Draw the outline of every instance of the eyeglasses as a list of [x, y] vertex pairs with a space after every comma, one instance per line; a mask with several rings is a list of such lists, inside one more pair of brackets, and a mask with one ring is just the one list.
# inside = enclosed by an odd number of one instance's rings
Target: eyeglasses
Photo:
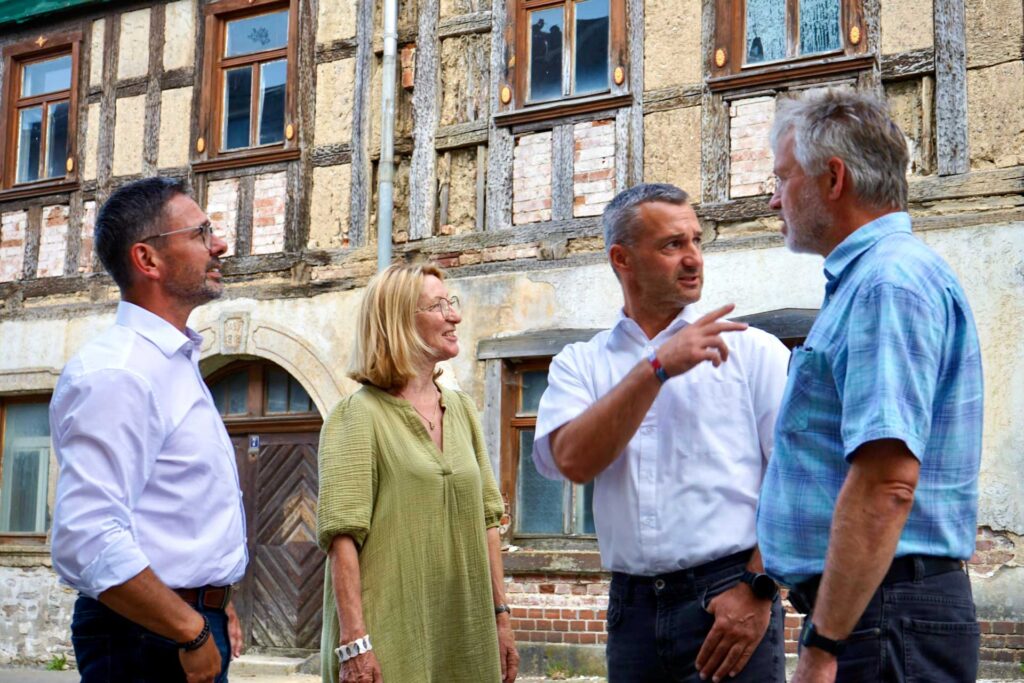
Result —
[[202, 239], [205, 248], [209, 251], [212, 247], [213, 225], [208, 221], [198, 226], [194, 226], [183, 228], [148, 236], [137, 241], [144, 242], [153, 239], [163, 237], [179, 233], [191, 231], [198, 231]]
[[441, 298], [435, 303], [427, 307], [417, 308], [417, 312], [440, 312], [445, 319], [449, 318], [452, 312], [460, 314], [460, 301], [458, 296], [453, 296], [449, 299]]

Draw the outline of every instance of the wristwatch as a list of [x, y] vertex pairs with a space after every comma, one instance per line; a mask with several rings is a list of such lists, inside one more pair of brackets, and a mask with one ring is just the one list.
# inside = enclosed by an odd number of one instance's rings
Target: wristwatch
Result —
[[805, 620], [799, 643], [804, 647], [813, 647], [824, 651], [838, 657], [845, 649], [847, 643], [843, 640], [834, 640], [826, 637], [817, 632], [816, 628], [812, 620], [808, 616]]
[[507, 604], [503, 603], [502, 604], [496, 605], [494, 609], [496, 617], [502, 613], [507, 613], [511, 615], [511, 609]]
[[748, 571], [744, 571], [740, 579], [744, 583], [748, 584], [757, 598], [767, 600], [773, 600], [778, 593], [778, 586], [767, 574]]

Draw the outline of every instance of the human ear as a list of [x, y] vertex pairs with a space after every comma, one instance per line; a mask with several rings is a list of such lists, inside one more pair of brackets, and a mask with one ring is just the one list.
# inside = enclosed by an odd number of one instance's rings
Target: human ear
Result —
[[624, 245], [618, 244], [613, 244], [609, 251], [609, 258], [614, 270], [619, 271], [630, 269], [629, 256], [629, 251]]
[[132, 244], [129, 250], [129, 260], [133, 270], [137, 272], [143, 279], [156, 280], [160, 278], [160, 274], [161, 260], [158, 252], [153, 246], [139, 242]]
[[843, 193], [850, 188], [845, 188], [847, 181], [845, 163], [837, 157], [831, 157], [827, 163], [827, 169], [829, 181], [828, 194], [827, 196], [829, 200], [838, 200]]

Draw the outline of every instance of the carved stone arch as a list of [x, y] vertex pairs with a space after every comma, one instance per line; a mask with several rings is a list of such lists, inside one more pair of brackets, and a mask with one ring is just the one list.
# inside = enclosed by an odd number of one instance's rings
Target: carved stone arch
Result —
[[228, 312], [198, 331], [204, 338], [200, 362], [201, 371], [206, 376], [241, 356], [249, 356], [270, 360], [285, 370], [300, 383], [312, 399], [321, 415], [325, 417], [343, 396], [351, 391], [341, 383], [347, 381], [333, 372], [336, 364], [323, 357], [319, 350], [294, 332], [272, 322], [264, 320], [253, 320], [248, 312]]

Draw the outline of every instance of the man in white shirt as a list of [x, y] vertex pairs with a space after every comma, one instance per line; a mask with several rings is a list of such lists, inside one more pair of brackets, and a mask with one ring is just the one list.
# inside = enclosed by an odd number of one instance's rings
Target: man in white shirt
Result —
[[788, 352], [778, 340], [764, 332], [722, 319], [734, 306], [725, 306], [702, 317], [694, 309], [703, 288], [702, 229], [684, 191], [672, 185], [642, 184], [619, 194], [605, 209], [603, 221], [609, 259], [623, 290], [624, 306], [616, 325], [587, 342], [568, 345], [551, 363], [548, 388], [540, 403], [532, 457], [541, 475], [583, 483], [595, 480], [593, 512], [603, 566], [613, 573], [607, 617], [607, 660], [610, 683], [733, 679], [759, 683], [784, 682], [783, 617], [776, 586], [764, 573], [755, 538], [756, 509], [761, 481], [771, 450], [775, 417], [785, 383]]
[[64, 369], [49, 406], [52, 439], [60, 467], [52, 532], [52, 564], [63, 580], [80, 592], [72, 617], [72, 640], [82, 681], [226, 681], [229, 659], [241, 652], [241, 630], [230, 602], [231, 585], [242, 578], [247, 562], [245, 523], [233, 448], [198, 366], [201, 337], [185, 325], [193, 308], [222, 295], [220, 259], [227, 245], [213, 233], [209, 220], [177, 180], [150, 177], [121, 187], [112, 194], [97, 215], [94, 244], [102, 263], [122, 291], [115, 324], [82, 348]]

